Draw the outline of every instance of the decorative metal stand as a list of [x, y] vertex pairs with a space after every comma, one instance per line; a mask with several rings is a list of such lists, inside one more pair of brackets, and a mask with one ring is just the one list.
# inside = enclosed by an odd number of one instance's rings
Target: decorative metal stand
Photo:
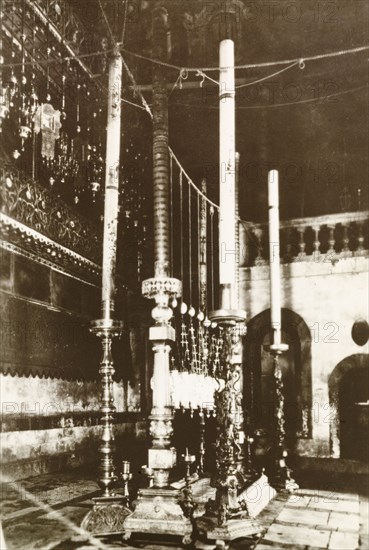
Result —
[[114, 439], [113, 424], [115, 409], [113, 402], [113, 379], [114, 369], [111, 348], [113, 338], [120, 336], [122, 329], [122, 322], [103, 319], [93, 322], [92, 332], [101, 339], [103, 350], [103, 355], [99, 372], [102, 380], [102, 402], [101, 406], [103, 430], [101, 443], [99, 447], [99, 451], [101, 458], [99, 470], [100, 474], [98, 482], [103, 492], [102, 496], [94, 498], [94, 507], [84, 518], [81, 527], [87, 531], [95, 534], [122, 533], [124, 521], [131, 510], [127, 507], [129, 495], [126, 487], [123, 495], [117, 495], [114, 491], [118, 482], [118, 477], [115, 472], [114, 459], [115, 448]]
[[263, 475], [257, 479], [252, 479], [254, 471], [248, 471], [243, 454], [243, 439], [239, 415], [236, 404], [240, 402], [241, 395], [240, 390], [235, 383], [239, 376], [239, 364], [240, 324], [244, 321], [245, 316], [244, 312], [220, 310], [212, 313], [212, 319], [216, 319], [224, 334], [223, 358], [218, 378], [222, 388], [216, 395], [217, 418], [219, 425], [219, 433], [217, 439], [216, 452], [217, 472], [211, 483], [216, 486], [216, 499], [208, 502], [204, 515], [196, 519], [196, 526], [200, 537], [215, 541], [216, 548], [226, 548], [228, 542], [241, 537], [256, 535], [260, 534], [260, 527], [255, 518], [260, 511], [276, 494], [275, 490], [269, 485], [267, 477]]
[[279, 358], [282, 353], [288, 350], [288, 344], [273, 344], [269, 347], [269, 351], [273, 357], [275, 387], [276, 403], [276, 409], [275, 414], [276, 422], [275, 465], [275, 474], [273, 475], [272, 482], [275, 487], [279, 489], [285, 489], [290, 492], [296, 491], [300, 487], [291, 476], [292, 471], [288, 466], [286, 462], [288, 456], [288, 452], [285, 447], [285, 429], [284, 406], [283, 381], [282, 374], [279, 363]]
[[179, 503], [181, 495], [180, 490], [169, 488], [169, 475], [176, 462], [176, 449], [169, 446], [173, 430], [173, 413], [170, 401], [169, 358], [170, 344], [175, 338], [174, 329], [168, 324], [173, 312], [168, 305], [170, 298], [181, 296], [181, 283], [176, 279], [158, 276], [143, 282], [143, 295], [148, 298], [154, 298], [157, 304], [152, 313], [154, 319], [156, 323], [150, 330], [150, 339], [153, 343], [154, 357], [154, 367], [152, 380], [153, 400], [153, 406], [150, 417], [150, 434], [152, 438], [152, 446], [149, 450], [149, 459], [148, 466], [154, 480], [151, 487], [140, 490], [138, 494], [138, 504], [132, 515], [128, 516], [124, 524], [125, 535], [123, 539], [128, 540], [133, 532], [181, 536], [185, 544], [191, 543], [192, 525], [190, 519], [186, 517]]

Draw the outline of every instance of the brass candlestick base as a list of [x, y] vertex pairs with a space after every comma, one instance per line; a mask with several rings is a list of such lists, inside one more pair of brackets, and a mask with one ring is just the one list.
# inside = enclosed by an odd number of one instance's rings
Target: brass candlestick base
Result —
[[133, 533], [148, 534], [173, 535], [182, 537], [183, 544], [187, 545], [192, 542], [192, 525], [190, 519], [186, 517], [179, 503], [182, 493], [178, 490], [167, 488], [152, 487], [143, 489], [138, 492], [138, 503], [133, 513], [125, 518], [123, 539], [128, 541]]
[[132, 512], [124, 503], [124, 500], [120, 494], [115, 496], [101, 497], [93, 498], [94, 506], [92, 510], [90, 510], [83, 520], [81, 526], [82, 529], [95, 535], [118, 534], [122, 534], [124, 531], [124, 523], [126, 519]]
[[[220, 364], [215, 375], [220, 384], [221, 389], [216, 392], [215, 399], [219, 431], [216, 444], [216, 454], [217, 470], [211, 484], [216, 487], [215, 499], [207, 502], [204, 515], [195, 519], [198, 535], [208, 541], [215, 541], [216, 548], [227, 548], [229, 542], [238, 538], [260, 534], [260, 526], [253, 518], [260, 510], [255, 511], [252, 507], [252, 501], [255, 497], [253, 484], [246, 480], [243, 448], [244, 440], [242, 406], [242, 384], [239, 383], [241, 374], [242, 354], [241, 337], [244, 333], [243, 326], [245, 319], [245, 312], [236, 310], [221, 309], [210, 313], [209, 319], [218, 323], [221, 327], [223, 339]], [[257, 488], [259, 492], [257, 500], [262, 509], [274, 495], [273, 490], [265, 492], [265, 487], [269, 487], [265, 475]]]
[[122, 472], [119, 476], [123, 483], [123, 494], [114, 494], [110, 490], [110, 495], [99, 497], [93, 499], [94, 503], [93, 509], [86, 515], [81, 525], [81, 528], [96, 535], [117, 534], [124, 532], [124, 520], [133, 512], [129, 507], [129, 499], [128, 482], [132, 477], [130, 470], [130, 463], [124, 460], [122, 464], [123, 467]]
[[[114, 464], [115, 445], [113, 425], [115, 410], [113, 398], [113, 376], [115, 371], [111, 349], [113, 339], [121, 334], [123, 326], [120, 321], [105, 318], [92, 321], [91, 332], [101, 339], [103, 352], [99, 373], [101, 377], [102, 387], [101, 409], [102, 415], [102, 436], [99, 448], [100, 459], [98, 483], [103, 492], [100, 497], [93, 499], [94, 505], [82, 521], [81, 528], [96, 535], [119, 533], [123, 531], [124, 519], [133, 512], [126, 506], [127, 495], [119, 495], [115, 494], [118, 478]], [[127, 487], [124, 492], [128, 493]]]

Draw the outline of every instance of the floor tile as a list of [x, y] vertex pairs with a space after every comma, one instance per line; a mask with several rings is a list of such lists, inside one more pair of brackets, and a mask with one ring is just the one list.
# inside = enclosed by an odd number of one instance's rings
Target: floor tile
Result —
[[330, 536], [330, 531], [321, 530], [305, 527], [287, 526], [283, 525], [273, 524], [266, 533], [263, 540], [271, 541], [284, 544], [299, 545], [305, 546], [312, 545], [321, 548], [327, 548]]
[[355, 550], [359, 548], [359, 538], [357, 534], [349, 533], [343, 533], [338, 531], [336, 532], [332, 532], [328, 548], [330, 550]]
[[317, 501], [319, 502], [315, 502], [312, 498], [308, 506], [309, 509], [316, 509], [327, 510], [335, 512], [344, 512], [348, 513], [359, 514], [359, 500], [339, 500], [336, 502], [326, 502], [323, 500]]
[[299, 494], [313, 497], [319, 501], [322, 500], [325, 502], [336, 502], [342, 500], [359, 500], [358, 493], [350, 493], [352, 492], [347, 493], [343, 492], [336, 487], [332, 485], [332, 490], [328, 491], [327, 490], [313, 489], [308, 489], [304, 488], [300, 489]]
[[290, 523], [310, 525], [313, 526], [322, 526], [328, 524], [329, 512], [327, 511], [308, 510], [304, 510], [289, 508], [285, 507], [279, 515], [276, 521], [281, 521]]
[[302, 509], [306, 508], [309, 504], [311, 500], [311, 497], [306, 495], [301, 495], [295, 494], [290, 496], [287, 502], [287, 506], [289, 507], [298, 508], [302, 508]]
[[328, 527], [342, 531], [352, 532], [357, 533], [359, 532], [359, 516], [355, 514], [348, 514], [335, 512], [331, 512], [328, 522]]

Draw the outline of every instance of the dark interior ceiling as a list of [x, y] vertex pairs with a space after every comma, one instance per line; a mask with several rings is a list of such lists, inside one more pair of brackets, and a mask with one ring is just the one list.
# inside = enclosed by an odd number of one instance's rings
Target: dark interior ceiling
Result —
[[[305, 69], [296, 66], [260, 83], [238, 89], [236, 100], [237, 149], [240, 154], [240, 213], [242, 218], [258, 221], [266, 218], [266, 189], [268, 168], [274, 167], [280, 170], [281, 202], [282, 218], [288, 218], [324, 214], [368, 206], [368, 50], [359, 53], [305, 62]], [[234, 38], [237, 65], [301, 58], [368, 45], [369, 2], [364, 0], [172, 0], [160, 1], [169, 11], [168, 62], [179, 67], [217, 67], [219, 42], [223, 38]], [[218, 173], [218, 143], [219, 139], [217, 86], [207, 80], [200, 86], [201, 78], [191, 71], [181, 87], [175, 86], [180, 70], [169, 68], [165, 72], [168, 84], [170, 117], [170, 144], [186, 170], [197, 183], [206, 176], [210, 197], [217, 201]], [[109, 33], [101, 11], [100, 2], [115, 36], [121, 42], [124, 27], [124, 49], [152, 58], [151, 13], [158, 0], [68, 0], [85, 29], [90, 51], [100, 50], [104, 40], [109, 42]], [[147, 113], [125, 103], [123, 111], [123, 163], [132, 167], [135, 161], [131, 154], [139, 152], [144, 163], [151, 156], [151, 136]], [[152, 63], [122, 52], [149, 104], [151, 100]], [[241, 85], [269, 76], [285, 66], [280, 65], [270, 67], [236, 70], [237, 84]], [[141, 102], [125, 73], [124, 97], [135, 103]], [[151, 186], [146, 164], [144, 186]], [[210, 72], [210, 77], [218, 79], [218, 72]], [[361, 206], [357, 199], [360, 188]]]
[[[321, 214], [358, 208], [358, 188], [363, 202], [367, 202], [368, 150], [368, 51], [354, 54], [306, 62], [304, 70], [297, 66], [271, 79], [252, 86], [240, 88], [237, 94], [237, 148], [240, 153], [241, 216], [258, 221], [266, 217], [266, 175], [268, 167], [277, 167], [281, 172], [281, 200], [282, 216], [286, 218]], [[169, 62], [178, 66], [202, 67], [218, 66], [218, 42], [227, 36], [235, 39], [236, 65], [300, 58], [368, 45], [368, 2], [364, 0], [333, 0], [221, 1], [170, 0], [165, 3], [169, 11], [170, 45]], [[200, 78], [191, 72], [181, 88], [173, 86], [179, 75], [178, 70], [168, 69], [166, 73], [170, 95], [170, 144], [195, 182], [205, 175], [213, 197], [217, 195], [218, 168], [217, 163], [219, 138], [217, 86], [207, 80], [200, 88]], [[151, 8], [155, 4], [154, 0], [128, 3], [130, 11], [126, 19], [125, 48], [151, 57]], [[126, 54], [127, 61], [134, 72], [146, 98], [150, 102], [151, 64]], [[279, 66], [236, 71], [237, 82], [242, 84], [265, 77], [284, 67]], [[217, 71], [211, 74], [217, 80]]]

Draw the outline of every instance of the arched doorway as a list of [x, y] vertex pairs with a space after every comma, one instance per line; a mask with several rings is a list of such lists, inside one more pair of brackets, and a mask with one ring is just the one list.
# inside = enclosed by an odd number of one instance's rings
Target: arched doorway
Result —
[[346, 358], [335, 367], [329, 378], [329, 395], [331, 410], [337, 414], [331, 414], [330, 422], [331, 448], [333, 456], [367, 462], [369, 458], [369, 354], [355, 354]]
[[[286, 442], [292, 448], [296, 438], [311, 438], [312, 389], [311, 370], [311, 336], [309, 328], [301, 316], [291, 310], [282, 308], [282, 340], [289, 345], [289, 350], [281, 356], [280, 361], [284, 386], [285, 405], [284, 403]], [[250, 434], [260, 431], [263, 435], [262, 447], [265, 451], [273, 440], [275, 423], [274, 418], [276, 404], [272, 357], [265, 348], [270, 342], [271, 333], [270, 326], [270, 309], [262, 312], [249, 321], [245, 340], [244, 355], [244, 393], [246, 425]]]

